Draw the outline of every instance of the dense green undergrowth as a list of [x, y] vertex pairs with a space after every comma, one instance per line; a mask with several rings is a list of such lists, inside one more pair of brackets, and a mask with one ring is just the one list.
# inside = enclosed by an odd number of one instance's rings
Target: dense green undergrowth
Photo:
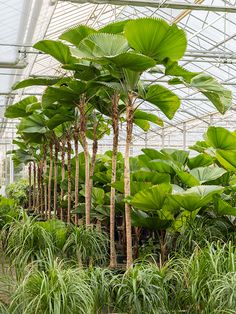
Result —
[[24, 214], [21, 219], [17, 219], [5, 225], [1, 233], [2, 254], [5, 258], [5, 266], [2, 270], [0, 289], [0, 299], [6, 302], [1, 304], [0, 313], [48, 313], [52, 314], [69, 313], [95, 313], [128, 313], [132, 314], [155, 313], [235, 313], [236, 301], [236, 253], [234, 237], [234, 232], [230, 233], [228, 224], [224, 221], [209, 224], [209, 217], [198, 219], [181, 234], [176, 242], [176, 235], [169, 234], [169, 247], [172, 242], [172, 250], [163, 264], [160, 253], [156, 248], [156, 255], [147, 255], [142, 259], [138, 259], [128, 271], [123, 268], [112, 270], [108, 268], [108, 238], [105, 233], [95, 227], [86, 228], [67, 225], [59, 220], [51, 220], [44, 222], [40, 222]]

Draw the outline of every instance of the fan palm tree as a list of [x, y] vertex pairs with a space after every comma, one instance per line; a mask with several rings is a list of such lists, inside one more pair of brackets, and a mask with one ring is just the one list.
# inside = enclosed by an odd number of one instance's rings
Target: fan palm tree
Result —
[[[60, 62], [65, 69], [72, 69], [79, 79], [84, 75], [86, 82], [80, 80], [73, 81], [69, 88], [56, 88], [58, 100], [62, 101], [69, 100], [74, 104], [74, 93], [72, 89], [76, 89], [76, 99], [80, 112], [80, 131], [81, 141], [85, 152], [86, 172], [86, 223], [90, 225], [89, 174], [89, 157], [86, 138], [86, 107], [89, 103], [90, 99], [99, 89], [98, 85], [108, 87], [116, 91], [118, 96], [125, 103], [126, 119], [126, 142], [124, 164], [124, 194], [127, 201], [125, 207], [127, 254], [127, 267], [132, 266], [132, 240], [131, 217], [131, 207], [128, 201], [131, 193], [130, 188], [130, 149], [132, 137], [133, 124], [135, 120], [135, 112], [140, 101], [146, 101], [161, 110], [167, 118], [172, 119], [180, 105], [180, 99], [170, 90], [158, 84], [141, 87], [142, 76], [145, 71], [152, 70], [157, 64], [165, 68], [164, 74], [172, 77], [169, 84], [182, 84], [195, 89], [203, 93], [222, 114], [230, 107], [232, 98], [230, 92], [224, 88], [210, 76], [204, 74], [192, 73], [179, 66], [178, 62], [184, 54], [187, 46], [186, 34], [174, 24], [170, 25], [163, 20], [152, 18], [142, 18], [108, 25], [98, 31], [86, 26], [79, 26], [64, 33], [60, 38], [73, 44], [77, 48], [72, 48], [59, 41], [44, 40], [36, 44], [36, 48], [52, 56]], [[55, 89], [48, 86], [50, 90]]]

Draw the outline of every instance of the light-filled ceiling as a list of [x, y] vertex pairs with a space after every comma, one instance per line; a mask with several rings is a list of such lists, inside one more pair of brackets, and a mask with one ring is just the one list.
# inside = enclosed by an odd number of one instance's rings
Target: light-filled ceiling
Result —
[[[140, 17], [151, 16], [163, 18], [171, 23], [175, 22], [187, 32], [188, 40], [188, 49], [181, 64], [192, 71], [203, 71], [214, 76], [232, 91], [235, 102], [236, 80], [236, 1], [211, 0], [179, 1], [159, 1], [149, 0], [150, 7], [137, 5], [141, 1], [137, 0], [135, 5], [131, 5], [134, 1], [109, 1], [101, 0], [87, 1], [73, 0], [69, 1], [39, 0], [11, 0], [6, 3], [0, 0], [0, 15], [3, 26], [0, 32], [1, 53], [0, 62], [15, 62], [19, 60], [28, 64], [25, 68], [16, 70], [12, 69], [1, 69], [1, 83], [0, 88], [3, 93], [9, 93], [11, 84], [16, 81], [29, 76], [57, 76], [61, 71], [58, 63], [50, 57], [39, 53], [32, 48], [33, 43], [42, 38], [57, 39], [64, 30], [78, 24], [86, 24], [96, 28], [112, 21]], [[134, 146], [140, 147], [144, 145], [161, 147], [166, 146], [186, 147], [201, 137], [207, 126], [213, 123], [223, 125], [225, 120], [228, 127], [233, 129], [235, 116], [235, 104], [225, 117], [217, 114], [214, 107], [202, 95], [187, 88], [172, 88], [182, 99], [181, 109], [173, 120], [169, 121], [160, 115], [166, 123], [163, 129], [154, 127], [148, 136], [139, 130], [135, 128]], [[3, 111], [5, 104], [31, 93], [41, 95], [42, 88], [29, 88], [16, 95], [7, 95], [1, 96], [0, 120], [2, 117], [2, 130], [4, 125], [9, 130], [12, 126], [3, 119]], [[148, 83], [157, 80], [163, 85], [167, 84], [166, 80], [159, 75], [150, 75], [145, 78]], [[147, 104], [143, 104], [147, 110], [154, 110]], [[130, 5], [114, 5], [116, 2], [120, 4], [125, 3]], [[109, 142], [104, 141], [104, 146], [109, 146]], [[176, 9], [176, 4], [179, 4], [180, 9]], [[171, 4], [175, 4], [174, 9]]]

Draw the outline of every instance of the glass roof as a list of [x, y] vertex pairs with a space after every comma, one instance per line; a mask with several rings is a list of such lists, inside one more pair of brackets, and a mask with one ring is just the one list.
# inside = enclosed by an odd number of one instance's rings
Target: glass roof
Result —
[[[100, 27], [109, 22], [122, 19], [150, 16], [163, 18], [171, 23], [175, 22], [186, 31], [188, 38], [188, 50], [180, 64], [192, 71], [203, 71], [215, 77], [233, 92], [234, 102], [231, 110], [224, 116], [219, 115], [213, 106], [203, 95], [184, 87], [172, 89], [179, 95], [182, 100], [181, 108], [176, 115], [174, 119], [170, 121], [159, 114], [165, 122], [164, 128], [154, 126], [148, 135], [136, 127], [134, 131], [134, 153], [139, 151], [143, 146], [164, 147], [187, 147], [200, 138], [208, 126], [212, 124], [218, 124], [231, 128], [235, 128], [234, 118], [235, 120], [236, 63], [236, 13], [222, 12], [203, 10], [179, 10], [171, 8], [171, 3], [181, 3], [186, 5], [190, 4], [210, 6], [212, 10], [218, 6], [232, 7], [236, 7], [236, 0], [201, 0], [155, 1], [163, 5], [160, 7], [149, 7], [113, 5], [115, 1], [111, 1], [107, 4], [85, 3], [75, 3], [84, 1], [77, 0], [65, 1], [46, 0], [38, 1], [26, 1], [29, 5], [24, 8], [25, 2], [21, 0], [11, 0], [4, 5], [0, 0], [0, 17], [4, 13], [6, 25], [5, 34], [10, 34], [4, 37], [4, 30], [0, 31], [1, 41], [8, 44], [18, 43], [20, 47], [6, 46], [0, 47], [2, 53], [13, 61], [17, 58], [22, 58], [27, 62], [27, 66], [20, 70], [3, 70], [10, 74], [1, 76], [1, 89], [8, 91], [12, 82], [31, 76], [56, 76], [62, 71], [56, 61], [46, 55], [37, 53], [32, 47], [33, 43], [42, 38], [56, 39], [65, 29], [80, 24], [86, 24], [95, 27]], [[41, 95], [42, 88], [29, 88], [12, 97], [16, 100], [23, 96], [31, 93]], [[157, 74], [144, 77], [147, 83], [157, 80], [163, 85], [167, 85], [166, 79]], [[3, 107], [6, 103], [6, 96], [1, 96], [0, 119], [3, 115]], [[109, 138], [103, 141], [101, 150], [106, 150], [110, 143]], [[157, 110], [148, 104], [142, 104], [148, 110]], [[5, 122], [5, 126], [10, 129], [10, 124]], [[3, 12], [3, 8], [8, 11], [8, 15]], [[16, 27], [16, 17], [19, 22]], [[38, 12], [37, 16], [32, 12]], [[23, 31], [19, 31], [22, 27]]]

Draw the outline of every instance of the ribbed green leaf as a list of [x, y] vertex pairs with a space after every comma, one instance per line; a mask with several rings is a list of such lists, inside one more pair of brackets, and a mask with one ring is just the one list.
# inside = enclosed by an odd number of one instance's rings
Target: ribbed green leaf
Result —
[[225, 172], [226, 174], [226, 170], [216, 166], [211, 166], [209, 167], [201, 167], [193, 169], [190, 172], [194, 177], [202, 183], [204, 183], [208, 181], [212, 181], [217, 179], [221, 177]]
[[141, 128], [143, 131], [147, 132], [150, 128], [150, 123], [148, 121], [141, 119], [135, 119], [135, 117], [133, 121], [134, 123], [134, 124]]
[[131, 176], [132, 181], [139, 181], [146, 182], [150, 182], [155, 185], [157, 184], [164, 183], [168, 183], [170, 182], [170, 178], [169, 174], [163, 173], [158, 173], [150, 171], [144, 171], [140, 170], [132, 173]]
[[75, 105], [75, 101], [79, 101], [79, 94], [77, 94], [70, 89], [66, 87], [48, 87], [45, 91], [42, 97], [42, 104], [44, 108], [46, 108], [50, 106], [52, 104], [56, 102], [66, 103], [71, 106]]
[[38, 133], [42, 134], [46, 133], [47, 130], [46, 130], [44, 118], [40, 115], [38, 114], [34, 114], [30, 116], [22, 119], [18, 127], [18, 129], [20, 132], [27, 133]]
[[[135, 181], [131, 181], [131, 185], [130, 183], [131, 189], [131, 195], [135, 195], [137, 193], [141, 190], [145, 190], [144, 189], [152, 186], [153, 184], [150, 182]], [[124, 192], [124, 181], [122, 180], [123, 181], [118, 181], [113, 184], [111, 185], [116, 188], [116, 190], [123, 194]]]
[[177, 95], [168, 89], [160, 85], [151, 85], [147, 90], [146, 96], [143, 99], [149, 102], [159, 108], [167, 117], [167, 118], [172, 119], [174, 116], [179, 107], [181, 102]]
[[187, 161], [189, 154], [189, 152], [188, 151], [172, 149], [166, 148], [167, 149], [162, 149], [161, 152], [162, 153], [164, 154], [169, 158], [180, 165], [180, 166], [184, 165]]
[[128, 49], [128, 44], [124, 36], [120, 35], [107, 34], [103, 33], [97, 34], [92, 34], [82, 40], [78, 48], [79, 49], [71, 49], [72, 53], [77, 57], [80, 58], [97, 59], [105, 57], [112, 57], [127, 51]]
[[141, 110], [135, 110], [134, 117], [134, 119], [137, 119], [146, 120], [155, 124], [160, 125], [158, 126], [163, 126], [163, 121], [158, 117], [154, 114], [149, 113]]
[[29, 114], [26, 110], [27, 106], [38, 102], [38, 99], [34, 96], [28, 96], [22, 100], [6, 108], [5, 115], [6, 118], [14, 118], [25, 117], [29, 115]]
[[204, 185], [206, 186], [196, 186], [189, 189], [185, 191], [180, 194], [175, 194], [170, 196], [171, 200], [177, 204], [181, 207], [189, 211], [193, 211], [206, 205], [210, 203], [212, 200], [214, 194], [221, 194], [224, 189], [224, 188], [220, 186], [208, 185], [210, 186]]
[[189, 158], [188, 163], [188, 167], [191, 169], [199, 167], [208, 166], [212, 164], [213, 162], [213, 158], [210, 156], [206, 154], [202, 153], [192, 158]]
[[53, 129], [65, 122], [69, 121], [73, 121], [74, 119], [74, 117], [69, 115], [64, 115], [60, 113], [56, 113], [58, 114], [55, 114], [52, 118], [48, 120], [46, 124], [48, 128], [52, 130]]
[[232, 172], [236, 173], [236, 151], [224, 150], [217, 149], [216, 154], [216, 158], [223, 167], [229, 171], [234, 171]]
[[201, 184], [200, 183], [199, 180], [190, 173], [188, 173], [184, 171], [176, 171], [177, 174], [180, 179], [186, 186], [191, 187], [197, 186]]
[[136, 72], [142, 72], [148, 69], [153, 67], [156, 63], [154, 59], [151, 58], [144, 55], [132, 52], [125, 52], [118, 55], [112, 57], [106, 58], [108, 59], [114, 63], [117, 67], [129, 69]]
[[[165, 75], [167, 75], [181, 77], [187, 82], [190, 83], [192, 78], [199, 74], [200, 73], [195, 72], [191, 72], [184, 68], [179, 65], [178, 64], [177, 62], [173, 62], [170, 60], [169, 59], [167, 63], [165, 63], [166, 70], [165, 68]], [[178, 81], [178, 83], [183, 83], [182, 81]]]
[[14, 85], [13, 85], [12, 89], [15, 90], [28, 87], [31, 86], [48, 86], [56, 84], [59, 80], [59, 78], [31, 78], [18, 82]]
[[222, 127], [209, 127], [206, 134], [205, 133], [205, 137], [207, 144], [208, 144], [214, 148], [225, 150], [236, 150], [236, 135], [228, 130]]
[[37, 110], [41, 109], [42, 107], [40, 102], [35, 102], [37, 103], [34, 103], [27, 105], [26, 110], [27, 113], [31, 114], [35, 112]]
[[78, 46], [83, 39], [89, 35], [97, 32], [96, 30], [86, 25], [80, 25], [75, 27], [74, 27], [67, 30], [59, 37], [61, 39], [71, 43], [76, 46]]
[[162, 184], [154, 186], [150, 188], [141, 191], [134, 195], [134, 196], [131, 201], [131, 205], [139, 209], [150, 211], [148, 210], [160, 210], [162, 207], [164, 203], [167, 196], [171, 193], [172, 189], [171, 185], [167, 183], [162, 183]]
[[151, 160], [158, 159], [165, 159], [165, 158], [161, 152], [157, 150], [149, 148], [143, 148], [142, 151], [144, 154], [148, 156]]
[[108, 24], [105, 26], [99, 29], [100, 34], [101, 33], [105, 33], [116, 34], [123, 33], [125, 25], [126, 25], [129, 20], [125, 20], [123, 21], [113, 22]]
[[39, 50], [47, 54], [48, 54], [60, 62], [60, 63], [65, 64], [75, 63], [77, 60], [76, 58], [72, 57], [71, 52], [68, 46], [63, 43], [59, 41], [49, 40], [44, 40], [37, 42], [34, 46], [34, 48]]
[[236, 216], [236, 208], [231, 206], [230, 204], [225, 201], [221, 200], [223, 199], [218, 198], [216, 204], [217, 202], [216, 206], [216, 210], [217, 214], [222, 215], [229, 215]]
[[219, 112], [224, 113], [231, 107], [232, 103], [232, 92], [216, 81], [214, 78], [207, 74], [202, 73], [192, 78], [192, 79], [190, 83], [191, 87], [196, 88], [197, 90], [202, 92], [213, 104]]
[[135, 20], [132, 20], [126, 24], [125, 29], [125, 35], [128, 41], [130, 46], [135, 50], [152, 58], [160, 62], [167, 58], [168, 58], [174, 61], [181, 59], [185, 52], [187, 45], [187, 41], [186, 36], [184, 31], [178, 28], [175, 24], [171, 25], [164, 21], [164, 20], [152, 18], [140, 18]]
[[158, 160], [153, 160], [149, 161], [146, 165], [149, 169], [157, 171], [161, 173], [167, 173], [172, 174], [174, 173], [173, 169], [170, 165], [168, 161], [159, 159], [161, 160], [156, 159]]

